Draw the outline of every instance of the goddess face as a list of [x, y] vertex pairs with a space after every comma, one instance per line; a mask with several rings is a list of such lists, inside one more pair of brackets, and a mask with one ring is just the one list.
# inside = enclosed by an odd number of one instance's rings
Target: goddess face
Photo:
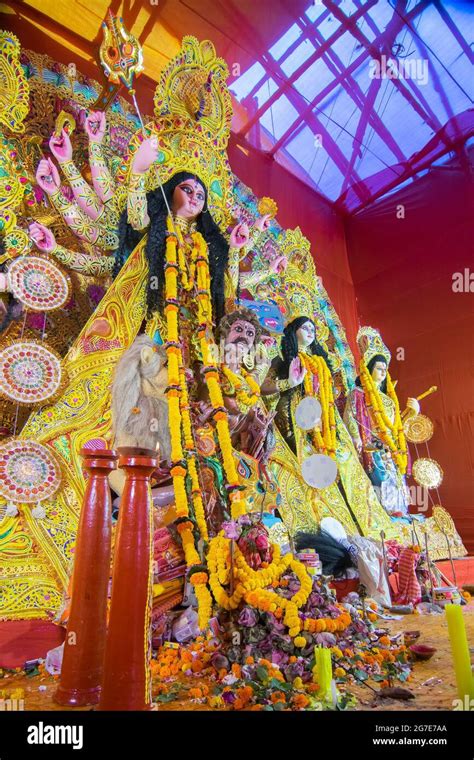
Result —
[[296, 334], [298, 343], [298, 347], [303, 349], [308, 347], [314, 342], [315, 338], [315, 327], [311, 320], [307, 320], [297, 329]]
[[205, 205], [206, 196], [203, 186], [195, 179], [189, 178], [181, 182], [173, 191], [172, 206], [172, 211], [174, 215], [192, 221], [201, 213]]
[[380, 385], [385, 379], [387, 375], [387, 364], [382, 361], [377, 361], [374, 365], [372, 370], [371, 375], [376, 385]]

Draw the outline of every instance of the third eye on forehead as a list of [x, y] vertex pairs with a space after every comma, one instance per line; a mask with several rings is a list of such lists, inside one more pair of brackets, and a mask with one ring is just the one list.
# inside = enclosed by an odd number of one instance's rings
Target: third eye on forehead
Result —
[[182, 189], [189, 189], [197, 193], [199, 193], [204, 194], [204, 190], [200, 184], [194, 181], [190, 180], [187, 180], [182, 183], [178, 186]]

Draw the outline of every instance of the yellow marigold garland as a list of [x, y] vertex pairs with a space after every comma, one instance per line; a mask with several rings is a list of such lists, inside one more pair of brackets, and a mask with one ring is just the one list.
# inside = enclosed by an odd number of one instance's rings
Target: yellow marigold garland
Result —
[[193, 233], [192, 238], [196, 256], [191, 256], [196, 259], [197, 272], [198, 334], [203, 362], [205, 369], [205, 378], [211, 403], [215, 411], [214, 418], [227, 481], [230, 488], [231, 516], [235, 519], [246, 512], [246, 503], [240, 496], [239, 481], [232, 449], [227, 413], [225, 409], [217, 371], [212, 366], [210, 347], [212, 332], [212, 305], [210, 295], [210, 277], [207, 245], [200, 233]]
[[261, 396], [260, 387], [252, 375], [243, 368], [241, 369], [241, 373], [250, 390], [250, 394], [245, 390], [242, 378], [231, 370], [226, 365], [222, 365], [222, 371], [235, 390], [237, 401], [245, 406], [250, 407], [255, 405], [260, 397]]
[[[188, 495], [186, 489], [186, 472], [182, 440], [183, 431], [186, 450], [190, 451], [193, 447], [192, 433], [188, 405], [187, 389], [179, 343], [177, 288], [178, 278], [177, 241], [173, 235], [169, 235], [166, 244], [166, 260], [165, 281], [167, 333], [168, 381], [167, 397], [169, 406], [169, 421], [171, 445], [172, 475], [177, 516], [182, 520], [177, 526], [182, 543], [188, 570], [200, 565], [201, 559], [196, 549], [193, 531], [193, 523], [186, 519], [189, 515]], [[190, 579], [194, 587], [198, 604], [198, 625], [203, 630], [207, 627], [212, 607], [212, 598], [207, 587], [208, 575], [203, 572], [191, 572]], [[188, 463], [193, 495], [193, 503], [196, 520], [202, 536], [207, 539], [207, 530], [197, 474], [195, 456], [193, 452]], [[195, 245], [196, 260], [199, 248]]]
[[181, 389], [180, 406], [182, 418], [185, 447], [188, 454], [188, 470], [191, 482], [192, 499], [196, 521], [202, 538], [208, 542], [208, 532], [203, 501], [202, 500], [201, 491], [198, 474], [198, 467], [193, 438], [186, 379], [184, 368], [180, 356], [180, 371]]
[[[312, 590], [312, 580], [304, 565], [289, 554], [281, 558], [279, 546], [272, 544], [273, 558], [269, 566], [258, 570], [251, 569], [237, 546], [234, 550], [234, 572], [235, 588], [231, 596], [223, 586], [229, 583], [230, 569], [230, 541], [221, 533], [211, 540], [208, 555], [209, 583], [216, 602], [226, 610], [236, 609], [242, 601], [262, 611], [275, 612], [278, 607], [284, 609], [284, 624], [288, 627], [290, 636], [295, 639], [302, 630], [316, 630], [341, 631], [348, 627], [351, 621], [350, 615], [345, 611], [336, 619], [327, 618], [316, 620], [308, 619], [303, 622], [299, 616], [299, 609], [305, 605]], [[294, 573], [300, 582], [300, 588], [289, 600], [265, 588], [279, 579], [288, 568]], [[297, 646], [305, 646], [300, 642], [294, 641]]]
[[319, 389], [318, 393], [322, 411], [322, 431], [315, 427], [311, 433], [313, 444], [318, 451], [334, 458], [336, 449], [336, 430], [335, 407], [331, 373], [323, 357], [310, 355], [300, 351], [298, 356], [306, 371], [304, 382], [304, 389], [307, 396], [315, 396], [313, 378], [317, 376], [319, 383]]
[[397, 466], [403, 475], [407, 470], [407, 445], [402, 423], [398, 399], [390, 376], [387, 371], [387, 396], [394, 402], [395, 416], [393, 424], [385, 411], [380, 392], [365, 363], [361, 359], [360, 366], [360, 377], [370, 415], [377, 431], [377, 434], [388, 447]]
[[[195, 546], [192, 521], [186, 520], [189, 515], [188, 495], [186, 489], [186, 474], [190, 477], [194, 514], [201, 536], [208, 541], [208, 534], [198, 475], [198, 464], [194, 447], [186, 381], [179, 342], [178, 277], [183, 288], [189, 291], [197, 284], [197, 307], [198, 331], [209, 396], [214, 409], [217, 433], [222, 455], [223, 465], [230, 491], [231, 515], [234, 520], [246, 511], [246, 504], [240, 495], [240, 486], [232, 448], [228, 420], [219, 383], [218, 371], [211, 365], [208, 334], [212, 335], [212, 306], [210, 296], [210, 277], [207, 246], [200, 232], [192, 234], [193, 245], [188, 270], [183, 246], [173, 233], [173, 226], [169, 218], [167, 222], [168, 234], [166, 246], [165, 287], [166, 306], [165, 310], [167, 329], [168, 385], [167, 393], [171, 444], [172, 475], [177, 516], [183, 521], [178, 524], [187, 566], [191, 572], [190, 579], [195, 588], [198, 605], [199, 624], [202, 629], [207, 627], [212, 607], [212, 600], [207, 586], [208, 574], [198, 570], [201, 560]], [[187, 457], [185, 462], [182, 439]]]

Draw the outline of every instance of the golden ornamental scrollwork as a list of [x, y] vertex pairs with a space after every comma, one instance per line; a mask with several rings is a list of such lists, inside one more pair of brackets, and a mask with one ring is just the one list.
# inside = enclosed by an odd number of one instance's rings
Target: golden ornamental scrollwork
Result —
[[20, 44], [18, 38], [10, 32], [2, 30], [0, 34], [0, 123], [11, 132], [22, 133], [25, 128], [23, 122], [29, 111], [29, 86], [19, 59], [20, 53]]

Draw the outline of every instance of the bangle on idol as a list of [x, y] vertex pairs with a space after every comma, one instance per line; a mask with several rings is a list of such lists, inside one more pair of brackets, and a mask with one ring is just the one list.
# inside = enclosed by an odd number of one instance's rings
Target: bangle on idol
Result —
[[68, 180], [83, 179], [82, 175], [72, 160], [68, 160], [60, 164], [60, 165], [65, 175]]

